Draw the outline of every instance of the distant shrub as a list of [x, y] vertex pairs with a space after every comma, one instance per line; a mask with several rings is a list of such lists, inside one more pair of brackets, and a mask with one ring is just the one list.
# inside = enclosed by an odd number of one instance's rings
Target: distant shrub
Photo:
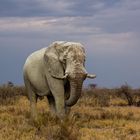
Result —
[[26, 94], [25, 88], [21, 86], [7, 86], [3, 85], [5, 86], [0, 86], [0, 103], [1, 105], [10, 104], [14, 104], [14, 103], [17, 99], [19, 96], [25, 96]]
[[93, 106], [109, 106], [110, 96], [109, 92], [111, 92], [107, 89], [104, 88], [100, 89], [102, 88], [97, 88], [91, 89], [93, 88], [87, 88], [89, 89], [84, 89], [83, 92], [83, 96], [86, 98], [90, 98], [91, 101], [90, 104], [92, 103]]
[[[121, 87], [112, 89], [102, 88], [97, 87], [94, 85], [89, 85], [88, 88], [83, 89], [82, 94], [83, 97], [84, 95], [84, 98], [80, 98], [77, 105], [84, 104], [90, 106], [101, 106], [101, 107], [113, 105], [123, 106], [130, 105], [140, 106], [140, 89], [132, 89], [130, 86], [126, 85], [122, 85]], [[11, 82], [9, 82], [9, 83], [2, 86], [0, 86], [0, 104], [12, 104], [21, 96], [27, 96], [27, 94], [26, 90], [24, 86], [16, 86]]]
[[[82, 104], [83, 101], [86, 105], [93, 106], [104, 106], [115, 105], [122, 106], [131, 105], [140, 106], [140, 89], [132, 89], [130, 86], [126, 85], [122, 85], [121, 87], [112, 89], [102, 88], [91, 88], [91, 86], [88, 86], [88, 88], [83, 89], [82, 97], [83, 96], [85, 97], [80, 99], [82, 100], [78, 102], [80, 103], [78, 104]], [[84, 101], [85, 99], [85, 103]]]
[[126, 84], [121, 86], [121, 87], [117, 89], [117, 93], [120, 98], [122, 98], [127, 101], [129, 106], [133, 105], [138, 106], [140, 106], [140, 89], [132, 89], [131, 86], [129, 86], [126, 82]]
[[122, 85], [118, 91], [118, 93], [123, 94], [124, 94], [128, 102], [128, 105], [134, 105], [133, 96], [132, 98], [131, 89], [132, 91], [131, 87], [126, 84], [124, 85]]

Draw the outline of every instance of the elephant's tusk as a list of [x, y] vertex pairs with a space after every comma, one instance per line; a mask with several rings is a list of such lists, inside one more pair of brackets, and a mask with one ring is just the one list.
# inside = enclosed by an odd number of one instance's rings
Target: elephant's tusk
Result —
[[65, 74], [65, 75], [61, 77], [51, 74], [52, 76], [53, 77], [57, 79], [66, 79], [68, 75], [69, 74]]
[[92, 79], [96, 78], [96, 75], [95, 74], [91, 75], [93, 74], [87, 74], [87, 78], [91, 78]]
[[66, 73], [63, 77], [63, 79], [66, 79], [68, 77], [68, 73]]

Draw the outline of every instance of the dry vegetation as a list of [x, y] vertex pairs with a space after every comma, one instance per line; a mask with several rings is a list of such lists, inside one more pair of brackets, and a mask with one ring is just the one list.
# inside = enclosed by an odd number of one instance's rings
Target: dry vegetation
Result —
[[119, 88], [114, 89], [96, 88], [91, 87], [84, 90], [81, 98], [78, 102], [72, 109], [70, 115], [64, 121], [60, 121], [59, 119], [55, 117], [50, 115], [48, 105], [47, 99], [44, 99], [38, 102], [39, 118], [38, 122], [32, 122], [30, 119], [29, 102], [26, 96], [26, 93], [24, 87], [6, 86], [1, 86], [0, 89], [0, 140], [140, 140], [140, 110], [139, 106], [140, 98], [140, 90], [133, 89], [125, 85]]

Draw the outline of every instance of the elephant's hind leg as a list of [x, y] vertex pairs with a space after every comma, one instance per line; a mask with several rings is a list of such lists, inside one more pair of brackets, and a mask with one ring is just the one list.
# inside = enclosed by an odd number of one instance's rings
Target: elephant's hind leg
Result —
[[38, 119], [37, 108], [37, 98], [36, 94], [33, 93], [32, 96], [31, 98], [30, 96], [31, 100], [30, 98], [30, 103], [31, 115], [32, 119], [36, 121]]
[[47, 97], [48, 99], [50, 110], [53, 116], [54, 114], [55, 116], [56, 110], [54, 97], [52, 95], [48, 95]]
[[26, 80], [25, 82], [26, 90], [27, 88], [28, 97], [30, 101], [30, 106], [31, 118], [35, 121], [36, 121], [38, 117], [37, 116], [37, 98], [38, 98], [36, 94], [33, 90], [32, 86], [28, 80]]

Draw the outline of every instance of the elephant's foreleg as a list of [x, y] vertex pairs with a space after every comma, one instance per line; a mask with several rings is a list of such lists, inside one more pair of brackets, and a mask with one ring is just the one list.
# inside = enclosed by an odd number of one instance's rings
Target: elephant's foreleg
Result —
[[54, 97], [56, 110], [56, 113], [59, 118], [63, 118], [65, 115], [65, 110], [64, 95], [64, 84], [63, 80], [60, 80], [53, 78], [49, 75], [48, 75], [47, 79], [50, 89], [51, 92], [53, 97]]
[[64, 95], [58, 95], [58, 93], [56, 97], [55, 95], [55, 97], [56, 111], [58, 116], [61, 118], [63, 118], [65, 115], [65, 106], [64, 99]]
[[65, 109], [64, 94], [64, 88], [62, 84], [58, 83], [58, 85], [56, 82], [56, 84], [51, 90], [53, 96], [55, 101], [56, 112], [58, 117], [61, 118], [63, 118], [65, 115]]
[[65, 108], [67, 116], [70, 112], [71, 110], [71, 107], [67, 107], [67, 105]]

